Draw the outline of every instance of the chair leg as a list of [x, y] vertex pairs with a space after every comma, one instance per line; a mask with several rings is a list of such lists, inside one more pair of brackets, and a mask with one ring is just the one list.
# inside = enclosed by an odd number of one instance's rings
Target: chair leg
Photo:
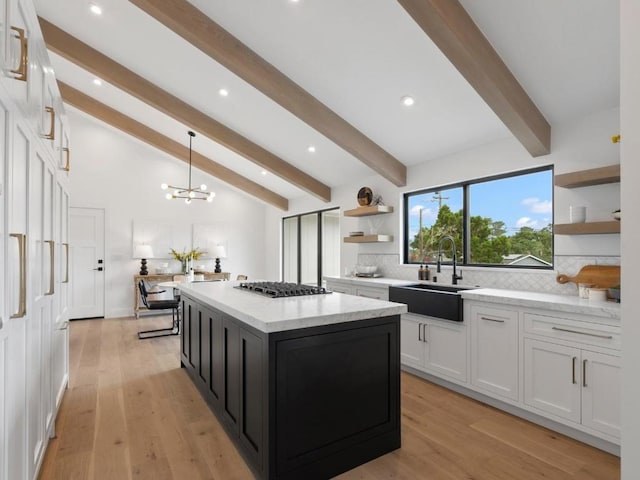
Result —
[[168, 328], [150, 330], [142, 331], [138, 332], [138, 339], [146, 339], [159, 337], [164, 336], [180, 335], [180, 329], [179, 316], [178, 309], [172, 309], [172, 326]]

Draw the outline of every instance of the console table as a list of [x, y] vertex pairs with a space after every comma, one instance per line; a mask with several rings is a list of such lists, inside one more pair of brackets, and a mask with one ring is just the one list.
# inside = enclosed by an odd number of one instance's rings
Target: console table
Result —
[[[142, 305], [141, 306], [140, 293], [138, 287], [138, 282], [143, 279], [151, 287], [161, 282], [172, 281], [174, 276], [180, 274], [176, 273], [169, 273], [167, 274], [155, 274], [141, 275], [137, 274], [133, 276], [133, 307], [134, 317], [139, 318], [140, 311], [148, 311], [148, 309]], [[204, 275], [204, 280], [230, 280], [230, 272], [213, 273], [215, 272], [201, 272], [200, 274]]]

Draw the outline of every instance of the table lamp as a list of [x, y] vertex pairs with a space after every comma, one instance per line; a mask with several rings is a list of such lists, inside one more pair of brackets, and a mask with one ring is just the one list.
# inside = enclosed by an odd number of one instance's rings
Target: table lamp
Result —
[[137, 259], [141, 259], [141, 265], [139, 275], [148, 275], [147, 264], [147, 259], [154, 257], [152, 247], [146, 244], [142, 244], [140, 245], [136, 245], [133, 257]]
[[220, 273], [222, 272], [220, 262], [220, 258], [226, 258], [226, 250], [224, 246], [222, 245], [217, 245], [214, 250], [215, 262], [215, 266], [214, 273]]

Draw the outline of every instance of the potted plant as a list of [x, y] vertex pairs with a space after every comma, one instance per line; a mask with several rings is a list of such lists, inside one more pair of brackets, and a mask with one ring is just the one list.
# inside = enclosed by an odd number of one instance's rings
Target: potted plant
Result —
[[612, 299], [618, 303], [620, 303], [621, 299], [621, 288], [619, 283], [618, 285], [608, 288], [608, 297]]
[[172, 254], [173, 258], [181, 262], [181, 269], [184, 274], [188, 274], [188, 262], [191, 260], [197, 260], [201, 258], [206, 252], [197, 248], [197, 247], [187, 252], [185, 248], [180, 252], [174, 249], [170, 249], [170, 253]]

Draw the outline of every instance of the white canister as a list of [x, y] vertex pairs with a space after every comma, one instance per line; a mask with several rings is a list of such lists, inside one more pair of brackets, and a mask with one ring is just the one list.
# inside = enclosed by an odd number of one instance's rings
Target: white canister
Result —
[[606, 301], [607, 299], [607, 289], [605, 288], [595, 288], [593, 287], [589, 289], [589, 300], [592, 301]]
[[590, 288], [594, 286], [591, 284], [579, 283], [578, 285], [578, 289], [579, 297], [583, 299], [587, 299], [590, 298]]
[[570, 206], [570, 213], [569, 217], [570, 219], [570, 223], [584, 223], [586, 220], [586, 206]]

